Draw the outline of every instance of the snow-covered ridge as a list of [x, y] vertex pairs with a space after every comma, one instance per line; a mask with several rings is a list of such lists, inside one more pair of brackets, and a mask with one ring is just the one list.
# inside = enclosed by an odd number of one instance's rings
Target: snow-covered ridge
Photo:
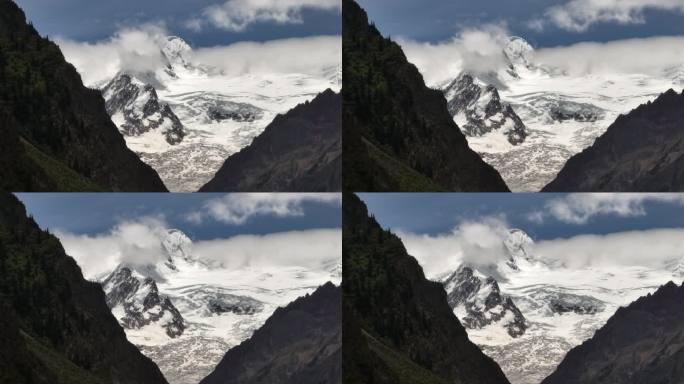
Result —
[[[637, 266], [583, 267], [574, 268], [542, 259], [535, 252], [535, 241], [521, 229], [512, 229], [504, 240], [500, 262], [491, 266], [462, 265], [442, 282], [455, 313], [466, 327], [469, 338], [498, 363], [512, 384], [537, 384], [553, 371], [570, 349], [586, 340], [612, 316], [619, 307], [630, 303], [639, 297], [655, 291], [659, 286], [675, 278], [681, 278], [683, 258], [657, 268]], [[524, 333], [509, 332], [516, 324], [515, 310], [491, 303], [505, 303], [509, 299], [524, 320]], [[498, 295], [502, 299], [494, 300]], [[496, 278], [491, 274], [496, 271]]]
[[112, 312], [124, 329], [128, 338], [159, 366], [170, 384], [196, 384], [210, 372], [228, 350], [246, 339], [267, 320], [276, 308], [286, 305], [297, 298], [311, 292], [326, 282], [341, 283], [341, 260], [326, 260], [320, 268], [314, 270], [298, 266], [248, 267], [225, 269], [198, 257], [192, 240], [180, 230], [170, 229], [160, 234], [159, 243], [165, 257], [156, 264], [134, 265], [121, 265], [101, 280]]
[[[198, 64], [193, 61], [193, 50], [181, 37], [171, 36], [160, 42], [160, 51], [164, 58], [165, 65], [150, 73], [127, 73], [131, 78], [154, 89], [161, 103], [168, 105], [183, 127], [185, 133], [180, 143], [169, 142], [161, 130], [150, 129], [138, 134], [125, 136], [127, 145], [158, 172], [169, 190], [179, 192], [194, 192], [210, 180], [228, 157], [248, 145], [279, 114], [285, 113], [297, 105], [310, 100], [327, 88], [337, 90], [341, 89], [341, 65], [323, 68], [315, 74], [288, 73], [228, 75], [220, 69]], [[120, 116], [113, 112], [113, 118], [120, 129], [126, 122], [125, 114]]]
[[[669, 88], [681, 90], [684, 85], [684, 66], [665, 68], [657, 75], [638, 74], [602, 73], [574, 75], [558, 68], [551, 67], [537, 61], [533, 47], [521, 37], [511, 37], [509, 42], [503, 49], [508, 65], [496, 72], [472, 75], [475, 82], [496, 88], [502, 102], [510, 105], [524, 125], [527, 135], [522, 143], [511, 142], [500, 130], [494, 129], [479, 135], [467, 135], [469, 145], [499, 171], [509, 187], [514, 191], [538, 191], [554, 178], [569, 158], [586, 148], [612, 124], [619, 115], [627, 113], [639, 105], [654, 99]], [[465, 126], [469, 118], [453, 113], [459, 126]], [[445, 83], [431, 85], [444, 91]], [[453, 82], [463, 74], [454, 74]], [[447, 96], [447, 101], [454, 98]]]

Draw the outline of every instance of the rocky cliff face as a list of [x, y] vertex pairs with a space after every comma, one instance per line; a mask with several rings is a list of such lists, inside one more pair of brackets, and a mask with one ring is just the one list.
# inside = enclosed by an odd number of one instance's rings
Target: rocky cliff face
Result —
[[[349, 327], [350, 343], [346, 343], [347, 333], [345, 327], [344, 360], [344, 382], [364, 382], [427, 383], [509, 383], [499, 366], [470, 342], [465, 330], [450, 308], [445, 290], [441, 284], [427, 280], [417, 261], [407, 253], [400, 239], [388, 231], [383, 230], [375, 220], [368, 216], [367, 208], [356, 195], [345, 194], [343, 204], [343, 261], [344, 279], [343, 284], [345, 319], [353, 322]], [[376, 366], [372, 361], [381, 362]]]
[[684, 93], [678, 94], [671, 89], [661, 95], [654, 101], [641, 106], [626, 115], [621, 115], [593, 145], [568, 160], [566, 164], [553, 181], [544, 187], [543, 191], [553, 192], [568, 191], [644, 192], [649, 191], [684, 191], [684, 103]]
[[138, 191], [165, 191], [166, 189], [155, 171], [145, 164], [129, 149], [108, 115], [101, 94], [97, 91], [84, 87], [77, 71], [65, 61], [57, 45], [41, 37], [33, 27], [27, 24], [24, 13], [10, 0], [1, 0], [0, 8], [0, 108], [3, 119], [3, 136], [10, 130], [8, 135], [19, 152], [18, 170], [9, 170], [3, 167], [0, 171], [1, 179], [11, 178], [17, 182], [3, 182], [16, 185], [11, 190], [20, 191], [46, 190], [53, 191], [87, 190]]
[[498, 91], [494, 86], [479, 83], [474, 77], [465, 72], [443, 89], [446, 98], [448, 111], [453, 116], [455, 121], [466, 136], [481, 136], [494, 131], [500, 130], [507, 138], [510, 143], [514, 145], [522, 143], [527, 135], [524, 124], [520, 118], [515, 112], [510, 104], [501, 101]]
[[299, 105], [287, 113], [279, 116], [247, 147], [228, 158], [212, 180], [201, 188], [201, 192], [221, 191], [341, 191], [341, 159], [342, 155], [341, 132], [341, 101], [339, 95], [328, 89], [310, 102]]
[[102, 90], [106, 108], [108, 113], [123, 135], [132, 136], [137, 136], [152, 130], [158, 129], [169, 144], [174, 145], [180, 143], [185, 135], [184, 127], [169, 105], [160, 101], [155, 88], [148, 84], [143, 83], [130, 75], [121, 72], [105, 86]]
[[201, 382], [201, 384], [288, 383], [313, 384], [324, 383], [332, 384], [341, 383], [341, 356], [342, 340], [341, 289], [328, 282], [311, 294], [298, 299], [283, 308], [277, 309], [264, 325], [255, 332], [251, 338], [227, 352], [214, 371]]
[[620, 308], [592, 338], [569, 352], [555, 371], [543, 381], [543, 384], [571, 384], [590, 383], [641, 384], [678, 383], [684, 382], [684, 324], [681, 320], [684, 315], [684, 286], [678, 286], [670, 282], [654, 293], [641, 298], [624, 308]]
[[344, 175], [345, 191], [415, 191], [422, 190], [471, 191], [508, 191], [507, 187], [497, 172], [468, 147], [468, 143], [449, 113], [443, 93], [427, 87], [416, 67], [409, 63], [400, 47], [389, 39], [384, 38], [374, 26], [368, 24], [368, 16], [354, 0], [343, 0], [343, 117]]
[[[0, 343], [0, 366], [11, 368], [0, 370], [0, 377], [21, 377], [22, 380], [9, 382], [29, 382], [31, 375], [41, 377], [37, 382], [62, 383], [78, 383], [167, 384], [156, 365], [142, 354], [129, 342], [107, 306], [105, 296], [99, 284], [85, 281], [75, 261], [66, 255], [58, 240], [47, 232], [41, 230], [33, 220], [27, 217], [23, 206], [13, 195], [3, 194], [0, 198], [0, 271], [0, 300], [3, 304], [3, 319], [7, 319], [9, 329], [0, 334], [8, 343]], [[13, 359], [18, 360], [17, 364], [7, 363]]]

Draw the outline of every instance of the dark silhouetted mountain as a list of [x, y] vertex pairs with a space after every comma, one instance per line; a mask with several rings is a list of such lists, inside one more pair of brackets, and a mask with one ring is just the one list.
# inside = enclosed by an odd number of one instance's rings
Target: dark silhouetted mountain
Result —
[[400, 239], [389, 231], [383, 230], [374, 218], [368, 216], [367, 208], [356, 195], [345, 194], [343, 204], [343, 293], [345, 328], [343, 350], [343, 374], [345, 383], [441, 383], [484, 384], [509, 383], [499, 366], [468, 339], [466, 332], [448, 304], [446, 292], [441, 284], [427, 280], [418, 262], [407, 253]]
[[202, 384], [277, 384], [281, 383], [314, 384], [341, 384], [342, 314], [341, 305], [341, 289], [327, 282], [312, 294], [301, 297], [283, 308], [278, 308], [262, 327], [256, 331], [250, 339], [229, 350], [213, 372], [200, 382]]
[[617, 192], [684, 191], [684, 93], [678, 94], [670, 89], [652, 102], [640, 106], [628, 114], [619, 116], [603, 135], [596, 139], [593, 145], [580, 153], [570, 158], [554, 180], [544, 187], [543, 191], [552, 192], [594, 191]]
[[341, 132], [341, 101], [339, 95], [330, 90], [326, 90], [311, 101], [299, 105], [285, 114], [277, 116], [271, 124], [247, 147], [228, 158], [212, 180], [201, 188], [200, 192], [223, 191], [287, 191], [294, 192], [341, 191], [341, 159], [342, 155]]
[[167, 191], [154, 169], [143, 163], [128, 147], [108, 115], [100, 92], [84, 87], [79, 75], [73, 66], [67, 63], [57, 45], [39, 35], [32, 25], [26, 23], [25, 15], [12, 0], [0, 0], [0, 121], [2, 132], [2, 148], [13, 148], [0, 153], [0, 184], [7, 191], [68, 191], [79, 190], [94, 191], [101, 190], [124, 191]]
[[86, 281], [75, 261], [66, 255], [58, 239], [39, 228], [32, 218], [27, 218], [25, 208], [12, 194], [0, 194], [0, 291], [0, 305], [2, 309], [0, 337], [3, 341], [0, 345], [0, 383], [30, 383], [167, 384], [157, 366], [127, 341], [126, 336], [107, 306], [104, 292], [99, 284]]
[[669, 384], [684, 383], [684, 314], [684, 286], [679, 287], [671, 281], [653, 293], [640, 298], [628, 306], [619, 309], [593, 337], [577, 347], [570, 350], [555, 372], [544, 380], [542, 384], [584, 384], [588, 383], [633, 384]]
[[344, 189], [348, 191], [419, 191], [432, 190], [461, 191], [509, 191], [497, 171], [481, 159], [479, 155], [470, 149], [465, 138], [449, 113], [444, 95], [441, 91], [428, 88], [416, 67], [409, 63], [399, 45], [383, 37], [373, 25], [369, 25], [366, 12], [353, 0], [343, 0], [343, 107]]

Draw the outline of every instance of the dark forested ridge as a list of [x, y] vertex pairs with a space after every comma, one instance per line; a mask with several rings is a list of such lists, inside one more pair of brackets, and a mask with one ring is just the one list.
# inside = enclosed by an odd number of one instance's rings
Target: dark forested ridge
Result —
[[544, 380], [542, 384], [584, 384], [588, 383], [623, 384], [667, 384], [684, 383], [684, 314], [684, 287], [670, 282], [653, 293], [641, 298], [626, 307], [618, 309], [605, 325], [596, 332], [593, 337], [582, 344], [570, 350], [555, 372]]
[[369, 25], [366, 12], [353, 0], [343, 0], [343, 148], [344, 189], [348, 191], [509, 191], [503, 180], [495, 169], [483, 161], [480, 156], [469, 148], [466, 139], [448, 112], [446, 100], [441, 91], [428, 88], [416, 67], [409, 63], [399, 45], [383, 37], [373, 25]]
[[57, 45], [39, 35], [32, 25], [27, 24], [25, 15], [12, 0], [0, 0], [0, 189], [14, 191], [71, 191], [76, 190], [95, 191], [100, 190], [123, 191], [167, 191], [157, 173], [127, 148], [123, 138], [109, 118], [100, 92], [84, 87], [79, 75], [73, 66], [67, 63]]
[[341, 384], [342, 315], [341, 310], [341, 289], [330, 282], [318, 288], [313, 294], [301, 297], [283, 308], [278, 308], [262, 327], [255, 332], [252, 337], [229, 351], [211, 374], [202, 380], [201, 384], [287, 384], [291, 383], [304, 384]]
[[400, 239], [389, 231], [383, 230], [374, 218], [368, 216], [367, 208], [357, 196], [345, 193], [343, 204], [343, 293], [344, 313], [343, 375], [345, 384], [366, 383], [415, 383], [504, 384], [509, 383], [500, 368], [493, 360], [482, 353], [476, 345], [469, 341], [465, 330], [448, 305], [446, 293], [441, 284], [427, 280], [418, 262], [407, 253]]
[[684, 191], [684, 93], [678, 94], [672, 89], [661, 95], [654, 101], [640, 106], [626, 115], [621, 115], [592, 146], [570, 158], [554, 180], [544, 187], [543, 191], [554, 192], [645, 192]]
[[201, 192], [239, 191], [252, 192], [264, 191], [295, 192], [332, 192], [341, 190], [341, 162], [342, 154], [341, 131], [341, 102], [339, 94], [328, 89], [311, 101], [299, 105], [285, 114], [277, 116], [271, 124], [247, 147], [228, 158], [212, 180], [200, 189]]
[[27, 217], [25, 209], [15, 196], [0, 192], [0, 285], [0, 383], [71, 384], [167, 384], [156, 365], [128, 342], [123, 330], [106, 305], [105, 296], [99, 284], [86, 281], [75, 261], [65, 253], [58, 239], [40, 228], [32, 219]]

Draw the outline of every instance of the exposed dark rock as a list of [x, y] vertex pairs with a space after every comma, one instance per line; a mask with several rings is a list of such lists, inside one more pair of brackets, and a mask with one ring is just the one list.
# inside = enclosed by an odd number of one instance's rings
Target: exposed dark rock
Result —
[[478, 85], [470, 74], [464, 73], [443, 89], [446, 98], [448, 111], [453, 116], [463, 116], [467, 122], [459, 127], [468, 136], [481, 136], [492, 131], [502, 129], [511, 144], [516, 145], [522, 143], [527, 136], [526, 127], [520, 118], [514, 111], [510, 104], [502, 102], [497, 89], [491, 85]]
[[271, 124], [247, 147], [229, 157], [216, 174], [214, 178], [201, 188], [200, 192], [242, 191], [321, 192], [341, 190], [341, 107], [339, 95], [328, 89], [310, 102], [299, 105], [285, 114], [277, 116]]
[[399, 45], [383, 37], [374, 25], [369, 25], [366, 12], [354, 0], [343, 0], [343, 104], [344, 190], [352, 191], [509, 191], [498, 172], [469, 148], [466, 139], [450, 115], [443, 92], [428, 88], [416, 67], [409, 63]]
[[313, 294], [301, 297], [283, 308], [278, 308], [262, 327], [256, 331], [250, 339], [229, 350], [213, 372], [200, 382], [202, 384], [267, 384], [291, 383], [306, 384], [341, 384], [342, 315], [341, 310], [341, 289], [330, 282], [318, 288]]
[[626, 384], [671, 384], [684, 382], [684, 294], [684, 287], [669, 282], [654, 293], [641, 298], [626, 307], [620, 308], [592, 338], [570, 351], [555, 371], [542, 384], [574, 384], [597, 383]]
[[674, 90], [669, 90], [654, 101], [640, 106], [626, 115], [621, 115], [593, 145], [580, 153], [570, 158], [554, 180], [542, 189], [543, 191], [554, 192], [591, 191], [621, 192], [682, 191], [684, 186], [684, 93], [678, 95]]
[[[415, 383], [484, 383], [491, 384], [508, 382], [498, 365], [469, 340], [465, 330], [449, 306], [446, 293], [442, 284], [427, 280], [418, 262], [407, 253], [400, 239], [389, 231], [383, 230], [373, 218], [368, 216], [367, 208], [356, 195], [345, 194], [343, 198], [343, 266], [344, 320], [351, 319], [352, 325], [346, 326], [343, 356], [343, 372], [345, 382]], [[347, 334], [351, 336], [347, 344]], [[359, 350], [363, 357], [358, 357]]]

